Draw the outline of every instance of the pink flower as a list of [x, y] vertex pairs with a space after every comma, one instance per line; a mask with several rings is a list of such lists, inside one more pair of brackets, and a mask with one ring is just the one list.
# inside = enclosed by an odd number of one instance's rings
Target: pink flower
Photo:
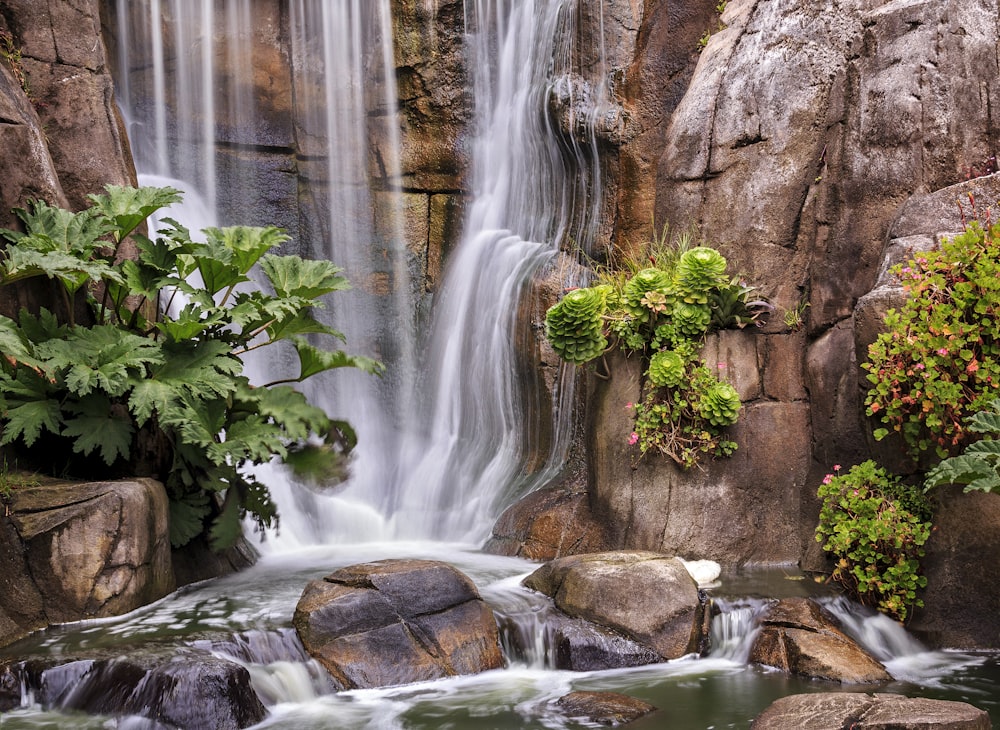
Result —
[[826, 485], [830, 484], [833, 478], [833, 474], [826, 474], [822, 481], [823, 484]]
[[839, 472], [841, 469], [841, 465], [839, 464], [835, 464], [833, 467], [833, 468], [835, 472]]
[[634, 445], [639, 441], [639, 436], [636, 432], [632, 432], [629, 437], [628, 441], [629, 445]]
[[939, 356], [945, 356], [948, 354], [948, 350], [946, 348], [942, 347], [943, 348], [940, 348], [936, 351]]
[[631, 409], [633, 408], [633, 404], [634, 403], [630, 402], [626, 404], [625, 408], [627, 409]]
[[721, 362], [717, 363], [717, 368], [721, 370], [722, 369], [726, 369], [727, 366], [725, 362]]

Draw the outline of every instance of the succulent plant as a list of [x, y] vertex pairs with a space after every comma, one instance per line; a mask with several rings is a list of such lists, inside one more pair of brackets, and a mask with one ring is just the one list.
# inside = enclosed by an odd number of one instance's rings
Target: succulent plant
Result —
[[698, 337], [707, 331], [712, 319], [712, 313], [710, 307], [706, 304], [699, 304], [683, 302], [679, 302], [673, 307], [672, 317], [678, 332], [691, 337]]
[[700, 246], [685, 251], [679, 258], [676, 269], [676, 288], [683, 301], [690, 303], [704, 304], [708, 302], [710, 293], [715, 287], [726, 283], [725, 271], [727, 263], [725, 258], [714, 248]]
[[622, 293], [622, 303], [625, 309], [638, 320], [644, 323], [650, 321], [652, 312], [650, 308], [643, 300], [649, 292], [656, 291], [664, 294], [662, 302], [666, 305], [672, 297], [670, 297], [672, 279], [670, 273], [656, 268], [647, 268], [641, 270], [625, 283]]
[[684, 380], [686, 373], [685, 360], [683, 356], [674, 350], [662, 350], [651, 357], [647, 375], [650, 383], [659, 387], [676, 387]]
[[574, 364], [582, 364], [602, 355], [608, 344], [603, 332], [603, 316], [610, 287], [603, 286], [572, 290], [546, 313], [546, 335], [555, 352], [563, 359]]
[[706, 389], [699, 400], [697, 407], [701, 416], [714, 426], [719, 427], [731, 425], [737, 421], [741, 403], [739, 395], [732, 385], [720, 381]]

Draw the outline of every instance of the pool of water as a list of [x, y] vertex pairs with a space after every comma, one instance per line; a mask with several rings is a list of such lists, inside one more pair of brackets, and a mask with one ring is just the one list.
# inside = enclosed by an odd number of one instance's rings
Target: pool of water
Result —
[[[744, 662], [738, 648], [720, 648], [731, 641], [736, 645], [749, 624], [735, 612], [726, 619], [729, 638], [715, 637], [716, 650], [704, 657], [692, 657], [634, 669], [579, 673], [549, 669], [530, 657], [514, 657], [507, 668], [472, 676], [383, 689], [331, 693], [316, 664], [263, 656], [247, 665], [270, 714], [259, 727], [312, 729], [573, 728], [582, 726], [566, 719], [554, 708], [554, 700], [575, 689], [619, 692], [646, 700], [660, 709], [630, 726], [636, 728], [748, 728], [753, 717], [778, 697], [801, 692], [854, 691], [858, 688], [797, 678]], [[0, 657], [75, 655], [85, 652], [124, 653], [146, 646], [180, 646], [226, 640], [236, 633], [288, 638], [294, 606], [307, 582], [345, 565], [385, 558], [424, 558], [448, 561], [470, 576], [496, 611], [512, 616], [539, 599], [518, 586], [520, 578], [538, 566], [524, 560], [486, 555], [465, 544], [393, 543], [315, 548], [264, 556], [256, 566], [239, 574], [191, 586], [126, 616], [51, 628], [0, 651]], [[994, 723], [1000, 723], [1000, 664], [996, 655], [925, 651], [910, 639], [864, 614], [851, 614], [856, 629], [874, 652], [888, 653], [887, 666], [897, 681], [878, 691], [969, 702], [990, 712]], [[817, 588], [791, 568], [725, 575], [708, 591], [732, 611], [764, 596], [816, 595]], [[143, 718], [102, 718], [43, 710], [26, 698], [26, 706], [0, 716], [2, 728], [155, 728]]]

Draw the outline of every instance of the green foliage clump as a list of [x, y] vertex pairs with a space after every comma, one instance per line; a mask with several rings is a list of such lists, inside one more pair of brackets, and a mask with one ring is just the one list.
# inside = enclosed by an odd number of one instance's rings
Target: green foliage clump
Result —
[[607, 341], [604, 336], [602, 315], [606, 307], [607, 287], [593, 287], [572, 290], [558, 303], [549, 309], [546, 316], [546, 335], [555, 352], [563, 359], [574, 364], [582, 364], [599, 356], [607, 348]]
[[926, 474], [924, 485], [926, 489], [949, 484], [965, 485], [964, 492], [977, 491], [1000, 493], [1000, 439], [1000, 399], [994, 399], [986, 410], [978, 411], [966, 420], [965, 427], [968, 432], [982, 434], [981, 439], [968, 445], [962, 454], [944, 459]]
[[924, 605], [916, 592], [927, 585], [926, 578], [920, 574], [920, 560], [925, 554], [924, 546], [931, 533], [930, 505], [919, 491], [905, 485], [869, 460], [841, 474], [838, 465], [825, 478], [817, 493], [822, 501], [816, 538], [836, 561], [831, 577], [862, 603], [871, 606], [903, 623], [910, 614], [911, 607]]
[[626, 260], [624, 267], [632, 275], [622, 275], [622, 271], [600, 272], [600, 284], [571, 292], [547, 312], [547, 335], [557, 353], [565, 360], [581, 365], [602, 355], [610, 346], [649, 357], [642, 402], [635, 405], [635, 429], [628, 440], [643, 454], [652, 449], [665, 454], [686, 467], [693, 466], [702, 455], [730, 455], [737, 445], [723, 436], [722, 429], [736, 422], [741, 402], [732, 386], [722, 383], [703, 363], [700, 353], [706, 335], [714, 328], [743, 327], [756, 321], [767, 305], [751, 299], [752, 288], [726, 277], [726, 259], [712, 247], [679, 245], [678, 250], [667, 250], [662, 241], [654, 241], [649, 266]]
[[[0, 315], [0, 445], [11, 444], [26, 452], [44, 447], [51, 466], [53, 450], [79, 455], [69, 469], [95, 467], [102, 474], [152, 475], [164, 481], [171, 499], [170, 537], [176, 547], [207, 530], [213, 547], [224, 548], [240, 535], [240, 519], [249, 513], [261, 527], [272, 525], [277, 513], [266, 486], [256, 479], [250, 468], [276, 457], [292, 465], [307, 462], [332, 477], [340, 474], [355, 437], [348, 423], [331, 419], [291, 386], [320, 372], [347, 366], [378, 374], [382, 365], [372, 360], [318, 347], [307, 338], [327, 337], [343, 340], [343, 335], [312, 316], [323, 296], [349, 287], [339, 268], [328, 262], [269, 254], [288, 237], [276, 227], [207, 228], [205, 242], [194, 242], [186, 229], [168, 218], [154, 240], [137, 231], [152, 213], [181, 199], [173, 188], [127, 188], [108, 186], [105, 194], [91, 196], [92, 206], [77, 214], [39, 202], [17, 212], [25, 231], [0, 230], [8, 245], [0, 253], [0, 285], [47, 277], [58, 292], [51, 309], [21, 310], [17, 320]], [[296, 376], [255, 388], [243, 373], [242, 354], [284, 341], [297, 352], [299, 369]], [[253, 266], [258, 265], [275, 294], [246, 286]], [[136, 247], [133, 259], [119, 254], [127, 238]]]
[[878, 440], [892, 432], [899, 432], [913, 457], [932, 449], [943, 459], [969, 440], [964, 421], [968, 414], [984, 409], [998, 394], [1000, 379], [1000, 224], [985, 227], [974, 220], [962, 234], [894, 269], [910, 296], [899, 310], [890, 310], [885, 317], [885, 330], [870, 347], [865, 367], [871, 387], [865, 399], [868, 414], [878, 418], [884, 426], [874, 432]]

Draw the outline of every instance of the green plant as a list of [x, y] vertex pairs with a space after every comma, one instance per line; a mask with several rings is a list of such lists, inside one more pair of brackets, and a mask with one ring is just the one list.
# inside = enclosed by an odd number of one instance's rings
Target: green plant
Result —
[[628, 440], [644, 454], [652, 449], [667, 455], [687, 468], [694, 465], [702, 455], [722, 456], [731, 454], [737, 445], [723, 436], [723, 429], [736, 422], [741, 403], [735, 390], [703, 365], [700, 353], [706, 334], [714, 328], [746, 326], [755, 322], [769, 306], [763, 301], [750, 299], [754, 289], [726, 275], [726, 259], [715, 249], [705, 246], [691, 247], [689, 234], [676, 238], [680, 245], [671, 251], [666, 245], [667, 230], [654, 241], [643, 263], [627, 258], [618, 270], [600, 269], [596, 286], [572, 291], [546, 313], [546, 332], [553, 347], [562, 358], [577, 365], [589, 362], [614, 346], [649, 358], [642, 401], [635, 405], [635, 427]]
[[805, 318], [805, 310], [810, 306], [809, 302], [803, 300], [790, 309], [785, 309], [783, 315], [783, 321], [786, 327], [793, 331], [798, 331], [804, 326]]
[[931, 506], [919, 491], [905, 485], [869, 460], [855, 466], [842, 475], [839, 465], [834, 467], [834, 473], [826, 475], [817, 493], [822, 501], [816, 538], [836, 561], [830, 579], [839, 583], [858, 600], [902, 622], [909, 616], [911, 607], [923, 605], [916, 592], [926, 586], [926, 578], [920, 574], [920, 560], [925, 554], [924, 546], [931, 533]]
[[939, 249], [926, 252], [893, 269], [909, 295], [903, 305], [885, 315], [885, 330], [869, 348], [868, 362], [864, 364], [871, 387], [866, 396], [867, 413], [885, 424], [874, 432], [877, 440], [885, 437], [891, 430], [900, 433], [912, 457], [932, 448], [943, 459], [968, 440], [964, 420], [967, 414], [984, 409], [997, 396], [1000, 385], [1000, 230], [1000, 225], [985, 227], [973, 220], [963, 233], [943, 243]]
[[[349, 366], [378, 374], [382, 365], [366, 358], [320, 349], [306, 338], [344, 336], [312, 316], [322, 296], [349, 286], [332, 263], [267, 253], [288, 238], [277, 228], [230, 227], [205, 229], [206, 242], [195, 242], [183, 226], [167, 218], [155, 241], [137, 231], [152, 213], [181, 199], [172, 188], [126, 188], [107, 186], [105, 194], [91, 196], [92, 207], [75, 214], [40, 202], [17, 212], [26, 232], [0, 231], [9, 244], [0, 254], [0, 286], [36, 277], [53, 281], [58, 295], [51, 310], [21, 311], [17, 321], [0, 315], [0, 444], [13, 444], [27, 454], [42, 445], [46, 462], [53, 465], [52, 453], [76, 454], [70, 469], [157, 476], [164, 481], [171, 499], [170, 541], [179, 547], [207, 529], [214, 548], [224, 547], [240, 536], [240, 518], [249, 513], [261, 527], [272, 524], [277, 513], [266, 486], [258, 481], [250, 468], [276, 457], [290, 464], [320, 464], [331, 478], [340, 473], [355, 436], [348, 423], [331, 419], [291, 386], [325, 370]], [[255, 388], [243, 373], [242, 354], [282, 342], [296, 350], [299, 366], [297, 375]], [[275, 293], [248, 287], [252, 267], [257, 266]], [[118, 255], [127, 238], [135, 244], [134, 260]]]
[[30, 98], [31, 94], [28, 80], [23, 67], [23, 62], [22, 49], [16, 44], [12, 35], [6, 31], [0, 30], [0, 57], [6, 62], [18, 84], [19, 84], [26, 95]]
[[978, 434], [984, 434], [981, 439], [968, 445], [962, 454], [944, 459], [926, 474], [924, 485], [926, 489], [949, 484], [965, 485], [964, 492], [979, 491], [1000, 493], [1000, 441], [995, 437], [1000, 436], [1000, 397], [990, 403], [988, 409], [976, 412], [966, 422], [966, 431]]

